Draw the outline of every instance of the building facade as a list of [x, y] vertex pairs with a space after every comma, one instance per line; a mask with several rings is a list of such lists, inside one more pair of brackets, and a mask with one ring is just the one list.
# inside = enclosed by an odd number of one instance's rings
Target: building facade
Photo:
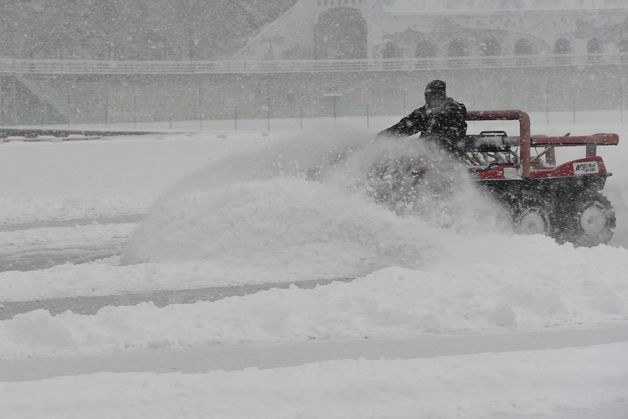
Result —
[[252, 38], [230, 61], [100, 61], [0, 60], [0, 123], [23, 124], [50, 122], [107, 122], [190, 120], [201, 116], [214, 119], [290, 117], [344, 115], [401, 115], [422, 103], [424, 84], [436, 78], [446, 80], [453, 96], [467, 104], [469, 109], [523, 109], [529, 111], [547, 111], [616, 110], [622, 113], [628, 102], [628, 0], [301, 0]]
[[300, 0], [286, 13], [262, 31], [234, 56], [235, 59], [251, 60], [302, 59], [426, 59], [432, 57], [498, 56], [503, 55], [541, 55], [628, 54], [628, 2], [624, 0]]

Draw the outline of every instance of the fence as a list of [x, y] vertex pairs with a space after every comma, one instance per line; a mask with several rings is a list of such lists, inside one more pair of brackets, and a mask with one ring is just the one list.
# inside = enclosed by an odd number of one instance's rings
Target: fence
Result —
[[81, 75], [133, 75], [198, 74], [262, 74], [285, 73], [327, 73], [350, 72], [384, 72], [426, 70], [508, 68], [569, 67], [573, 66], [628, 65], [628, 54], [590, 54], [586, 55], [550, 55], [471, 57], [439, 57], [415, 59], [332, 60], [288, 60], [266, 61], [106, 61], [84, 60], [44, 60], [0, 59], [0, 74]]
[[[130, 62], [34, 60], [0, 60], [0, 106], [0, 125], [40, 125], [59, 123], [76, 127], [80, 124], [140, 124], [161, 121], [162, 128], [177, 127], [177, 121], [198, 121], [198, 130], [209, 126], [203, 121], [216, 120], [229, 121], [231, 128], [242, 129], [244, 120], [261, 120], [268, 129], [275, 128], [277, 120], [288, 118], [303, 126], [305, 117], [325, 117], [336, 121], [341, 117], [362, 117], [366, 126], [371, 115], [399, 115], [410, 110], [422, 100], [424, 84], [434, 76], [448, 81], [452, 95], [475, 109], [520, 109], [548, 114], [557, 111], [571, 112], [571, 120], [578, 120], [580, 111], [611, 109], [623, 118], [626, 91], [628, 55], [465, 57], [424, 60], [361, 60], [246, 62]], [[422, 71], [427, 68], [440, 66], [448, 70]], [[481, 72], [471, 66], [483, 66]], [[251, 75], [237, 72], [250, 71]], [[522, 63], [529, 67], [515, 66]]]
[[[399, 114], [374, 113], [371, 105], [364, 104], [361, 111], [350, 115], [334, 112], [333, 106], [329, 106], [327, 113], [319, 116], [308, 115], [302, 108], [296, 109], [293, 116], [274, 116], [271, 109], [264, 118], [243, 114], [237, 107], [233, 108], [231, 117], [219, 119], [205, 117], [201, 107], [196, 109], [197, 119], [176, 119], [170, 116], [162, 120], [144, 120], [137, 115], [135, 106], [132, 120], [124, 122], [115, 122], [108, 119], [108, 111], [104, 108], [102, 120], [89, 123], [70, 121], [64, 124], [33, 124], [33, 127], [50, 128], [57, 128], [69, 130], [86, 129], [106, 130], [169, 131], [277, 131], [288, 130], [292, 131], [303, 130], [344, 130], [348, 129], [367, 130], [380, 130], [397, 121], [410, 110], [400, 110]], [[571, 110], [553, 110], [535, 111], [531, 112], [535, 125], [568, 125], [576, 123], [606, 123], [610, 124], [625, 123], [628, 116], [623, 109], [600, 111], [575, 108]]]

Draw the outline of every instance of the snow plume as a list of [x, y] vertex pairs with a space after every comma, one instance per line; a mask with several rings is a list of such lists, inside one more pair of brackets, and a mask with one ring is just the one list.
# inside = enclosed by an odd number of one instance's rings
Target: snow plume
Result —
[[[297, 262], [311, 266], [332, 266], [343, 272], [363, 273], [391, 265], [412, 268], [420, 267], [426, 259], [433, 260], [436, 256], [447, 257], [439, 232], [446, 228], [462, 233], [496, 225], [495, 211], [473, 187], [462, 168], [438, 150], [428, 149], [420, 141], [409, 139], [371, 139], [362, 134], [317, 133], [268, 145], [256, 151], [230, 156], [187, 178], [174, 187], [156, 204], [147, 220], [136, 231], [122, 260], [126, 263], [210, 260], [255, 266], [287, 266]], [[414, 172], [421, 172], [421, 180], [416, 186]]]
[[466, 167], [459, 163], [432, 141], [391, 137], [379, 139], [356, 151], [342, 164], [337, 166], [324, 182], [335, 184], [344, 190], [361, 192], [401, 217], [417, 218], [431, 226], [439, 228], [451, 228], [458, 232], [473, 232], [501, 230], [507, 227], [502, 213], [491, 197], [479, 191], [470, 178]]

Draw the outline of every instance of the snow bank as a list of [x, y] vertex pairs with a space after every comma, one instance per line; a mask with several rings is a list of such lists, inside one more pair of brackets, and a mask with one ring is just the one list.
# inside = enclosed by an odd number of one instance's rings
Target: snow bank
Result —
[[66, 264], [43, 270], [24, 272], [0, 272], [0, 287], [2, 294], [0, 301], [5, 302], [44, 300], [67, 297], [102, 296], [120, 295], [159, 290], [163, 291], [226, 286], [277, 283], [288, 283], [316, 279], [349, 278], [353, 273], [344, 265], [340, 266], [334, 261], [313, 267], [309, 263], [297, 260], [286, 261], [278, 260], [268, 260], [264, 265], [235, 267], [231, 264], [209, 261], [200, 261], [185, 263], [173, 263], [143, 264], [127, 266], [115, 266], [108, 260], [78, 265]]
[[336, 283], [311, 290], [296, 289], [271, 290], [251, 295], [188, 305], [173, 305], [161, 308], [146, 303], [135, 307], [103, 308], [94, 316], [81, 316], [68, 312], [54, 317], [44, 311], [31, 312], [0, 323], [0, 357], [11, 357], [72, 353], [93, 353], [130, 349], [266, 342], [304, 341], [314, 339], [351, 339], [417, 336], [427, 333], [437, 334], [575, 327], [628, 322], [628, 279], [625, 275], [628, 265], [628, 257], [609, 267], [597, 266], [578, 260], [578, 251], [572, 251], [573, 257], [565, 256], [574, 268], [570, 271], [546, 270], [531, 264], [524, 266], [477, 265], [471, 270], [447, 269], [428, 271], [387, 268], [350, 283]]
[[419, 418], [468, 419], [538, 417], [621, 417], [628, 405], [628, 365], [625, 361], [628, 344], [615, 344], [588, 348], [473, 355], [397, 361], [344, 360], [268, 370], [250, 369], [234, 372], [214, 372], [202, 375], [164, 374], [99, 374], [20, 383], [0, 383], [3, 417], [92, 418], [131, 417], [138, 419], [215, 417], [224, 418]]
[[[291, 259], [285, 256], [253, 259], [254, 263], [238, 260], [212, 260], [170, 263], [152, 263], [124, 266], [113, 266], [107, 263], [74, 266], [69, 264], [39, 271], [0, 273], [0, 287], [3, 301], [22, 301], [79, 296], [100, 296], [152, 290], [174, 290], [236, 285], [287, 282], [325, 278], [362, 276], [372, 271], [347, 262], [343, 257], [345, 249], [340, 246], [334, 248], [339, 254], [316, 260], [311, 256]], [[470, 275], [476, 272], [487, 272], [491, 266], [498, 270], [507, 269], [520, 275], [522, 284], [526, 284], [529, 276], [536, 277], [540, 275], [551, 283], [554, 278], [569, 278], [573, 271], [576, 276], [584, 275], [594, 282], [598, 278], [621, 278], [628, 269], [628, 253], [627, 249], [602, 246], [591, 249], [583, 248], [574, 249], [571, 245], [558, 245], [549, 238], [540, 236], [511, 236], [502, 234], [462, 235], [450, 230], [440, 230], [438, 235], [432, 236], [434, 249], [440, 249], [439, 253], [428, 249], [429, 258], [410, 257], [401, 261], [400, 256], [409, 257], [405, 249], [397, 255], [387, 254], [387, 258], [408, 265], [411, 260], [422, 266], [411, 269], [433, 272], [456, 271]], [[380, 255], [386, 255], [385, 248], [380, 249]], [[367, 272], [356, 273], [356, 269]]]

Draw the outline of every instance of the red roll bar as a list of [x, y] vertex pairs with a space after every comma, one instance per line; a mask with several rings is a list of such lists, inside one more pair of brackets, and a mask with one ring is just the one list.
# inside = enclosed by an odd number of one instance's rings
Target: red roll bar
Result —
[[551, 136], [535, 135], [531, 137], [531, 144], [534, 146], [546, 146], [550, 145], [563, 146], [601, 145], [618, 145], [619, 141], [619, 136], [616, 134], [595, 134], [587, 136]]

